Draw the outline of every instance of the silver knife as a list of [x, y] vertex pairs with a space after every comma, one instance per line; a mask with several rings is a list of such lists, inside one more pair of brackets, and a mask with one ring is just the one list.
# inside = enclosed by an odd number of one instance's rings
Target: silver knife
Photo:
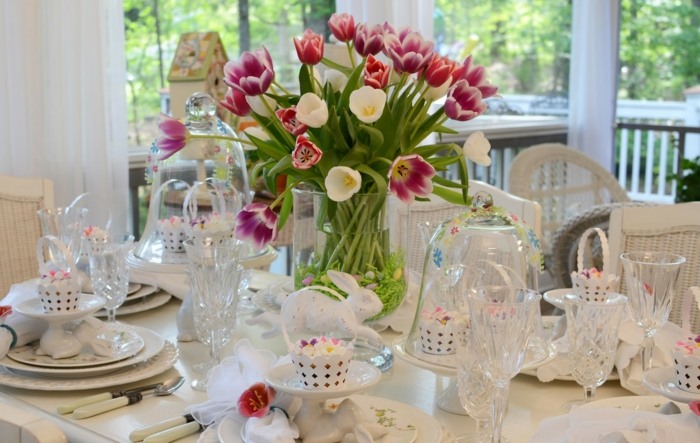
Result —
[[160, 432], [185, 424], [192, 422], [196, 419], [190, 414], [185, 414], [185, 415], [168, 419], [153, 425], [148, 426], [134, 430], [129, 435], [130, 441], [135, 442], [142, 441], [147, 437]]

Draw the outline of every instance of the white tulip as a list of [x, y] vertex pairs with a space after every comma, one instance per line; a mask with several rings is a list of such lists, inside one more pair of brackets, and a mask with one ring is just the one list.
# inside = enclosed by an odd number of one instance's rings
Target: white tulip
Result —
[[436, 88], [432, 87], [429, 87], [424, 95], [426, 99], [434, 101], [446, 95], [447, 91], [451, 85], [452, 78], [448, 78], [442, 85]]
[[325, 181], [328, 196], [332, 201], [341, 202], [346, 200], [359, 191], [361, 184], [361, 176], [359, 172], [350, 168], [343, 166], [338, 166], [330, 169]]
[[[242, 139], [250, 141], [249, 135], [261, 140], [266, 141], [270, 139], [270, 136], [263, 130], [257, 126], [251, 126], [244, 129], [242, 135]], [[242, 148], [245, 150], [255, 150], [258, 148], [254, 144], [250, 144], [244, 143]]]
[[491, 164], [491, 160], [489, 156], [489, 152], [491, 147], [490, 142], [487, 140], [482, 131], [476, 131], [468, 137], [463, 146], [463, 152], [465, 156], [476, 163], [484, 166], [488, 166]]
[[[254, 96], [246, 96], [246, 100], [251, 108], [253, 112], [264, 117], [271, 117], [276, 107], [276, 103], [273, 99], [268, 97], [264, 95], [258, 95]], [[268, 106], [265, 105], [266, 102]]]
[[347, 84], [348, 79], [346, 75], [341, 72], [337, 70], [331, 69], [326, 69], [324, 73], [324, 83], [330, 83], [331, 87], [334, 92], [342, 91]]
[[328, 110], [326, 102], [314, 93], [307, 93], [301, 96], [296, 108], [296, 117], [298, 121], [312, 128], [319, 128], [327, 122], [328, 118]]
[[382, 115], [386, 101], [386, 93], [382, 90], [373, 88], [369, 86], [364, 86], [350, 93], [349, 109], [357, 116], [359, 120], [365, 123], [372, 123], [378, 120]]

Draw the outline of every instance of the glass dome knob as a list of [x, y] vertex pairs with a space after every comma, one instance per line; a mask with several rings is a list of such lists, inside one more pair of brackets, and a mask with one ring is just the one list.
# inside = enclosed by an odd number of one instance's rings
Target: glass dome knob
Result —
[[204, 121], [209, 122], [213, 122], [216, 117], [217, 105], [215, 99], [208, 94], [199, 92], [201, 93], [196, 93], [190, 96], [187, 101], [185, 106], [185, 110], [188, 122], [199, 122]]
[[477, 191], [473, 196], [472, 201], [472, 205], [476, 208], [481, 208], [485, 209], [489, 208], [493, 206], [493, 198], [491, 194], [485, 191]]

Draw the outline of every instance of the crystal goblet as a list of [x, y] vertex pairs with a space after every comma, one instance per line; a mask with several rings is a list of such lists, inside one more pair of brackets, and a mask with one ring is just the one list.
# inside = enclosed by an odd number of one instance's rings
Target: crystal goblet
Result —
[[[232, 334], [235, 327], [241, 269], [239, 265], [241, 248], [242, 243], [234, 239], [217, 239], [199, 238], [184, 241], [184, 245], [188, 260], [188, 273], [192, 292], [193, 310], [195, 317], [195, 325], [199, 334], [208, 336], [203, 341], [208, 343], [212, 368], [220, 363], [222, 348]], [[208, 382], [208, 371], [203, 377], [193, 380], [192, 387], [197, 390], [206, 390]]]
[[91, 244], [89, 250], [90, 276], [93, 290], [96, 295], [102, 296], [105, 300], [104, 308], [107, 312], [107, 322], [116, 322], [116, 310], [124, 303], [128, 291], [129, 277], [127, 258], [134, 241], [134, 236], [129, 234], [111, 236], [108, 241], [97, 244]]
[[620, 323], [626, 311], [627, 297], [616, 293], [610, 293], [603, 302], [583, 301], [577, 294], [569, 294], [564, 297], [567, 325], [567, 335], [569, 346], [568, 358], [572, 374], [577, 383], [583, 386], [584, 392], [583, 399], [571, 401], [564, 404], [564, 409], [568, 411], [573, 407], [590, 401], [594, 399], [596, 388], [604, 383], [613, 369], [619, 334]]
[[651, 370], [654, 336], [658, 328], [663, 326], [668, 320], [674, 293], [674, 286], [680, 270], [680, 266], [687, 260], [683, 257], [676, 254], [661, 252], [647, 252], [633, 252], [623, 253], [620, 258], [623, 266], [630, 312], [637, 326], [643, 329], [644, 335], [642, 354], [642, 367], [643, 371]]
[[503, 419], [511, 380], [522, 368], [528, 341], [532, 333], [541, 297], [539, 293], [533, 290], [508, 286], [480, 286], [471, 290], [467, 299], [476, 347], [475, 351], [479, 357], [481, 367], [487, 377], [494, 385], [494, 393], [491, 405], [491, 442], [501, 442]]

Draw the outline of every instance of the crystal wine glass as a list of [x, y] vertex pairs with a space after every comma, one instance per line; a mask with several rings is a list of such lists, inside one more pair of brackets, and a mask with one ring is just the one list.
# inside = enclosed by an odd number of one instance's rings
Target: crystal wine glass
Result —
[[[234, 239], [218, 239], [200, 238], [187, 240], [183, 242], [189, 263], [188, 273], [192, 291], [193, 310], [195, 315], [195, 323], [199, 322], [198, 333], [202, 332], [209, 335], [203, 341], [208, 342], [211, 362], [212, 367], [220, 364], [222, 348], [232, 333], [235, 325], [241, 272], [239, 264], [242, 243]], [[208, 372], [201, 378], [196, 379], [191, 383], [194, 390], [206, 390], [208, 382]]]
[[129, 277], [127, 258], [129, 251], [133, 245], [134, 236], [129, 234], [112, 235], [108, 241], [90, 245], [89, 253], [90, 273], [94, 294], [101, 296], [105, 299], [104, 307], [107, 312], [107, 322], [116, 322], [116, 310], [124, 303], [128, 291]]
[[604, 383], [613, 369], [619, 334], [620, 323], [626, 311], [627, 297], [616, 293], [610, 293], [603, 302], [584, 301], [577, 294], [569, 294], [564, 297], [567, 325], [567, 335], [569, 346], [568, 358], [572, 374], [577, 383], [583, 386], [584, 394], [583, 399], [570, 401], [564, 404], [564, 408], [567, 412], [572, 408], [594, 399], [596, 388]]
[[676, 254], [661, 252], [629, 252], [621, 255], [621, 261], [623, 266], [630, 312], [637, 326], [643, 329], [644, 335], [642, 354], [642, 371], [648, 371], [651, 367], [654, 340], [654, 336], [658, 328], [663, 326], [668, 320], [674, 293], [674, 286], [680, 270], [680, 266], [687, 260], [683, 257]]
[[502, 424], [511, 380], [522, 368], [527, 344], [532, 332], [539, 306], [541, 295], [533, 290], [507, 286], [479, 286], [471, 291], [467, 300], [470, 312], [470, 319], [476, 346], [475, 351], [479, 357], [481, 367], [487, 377], [494, 385], [494, 393], [491, 405], [491, 442], [501, 442]]

